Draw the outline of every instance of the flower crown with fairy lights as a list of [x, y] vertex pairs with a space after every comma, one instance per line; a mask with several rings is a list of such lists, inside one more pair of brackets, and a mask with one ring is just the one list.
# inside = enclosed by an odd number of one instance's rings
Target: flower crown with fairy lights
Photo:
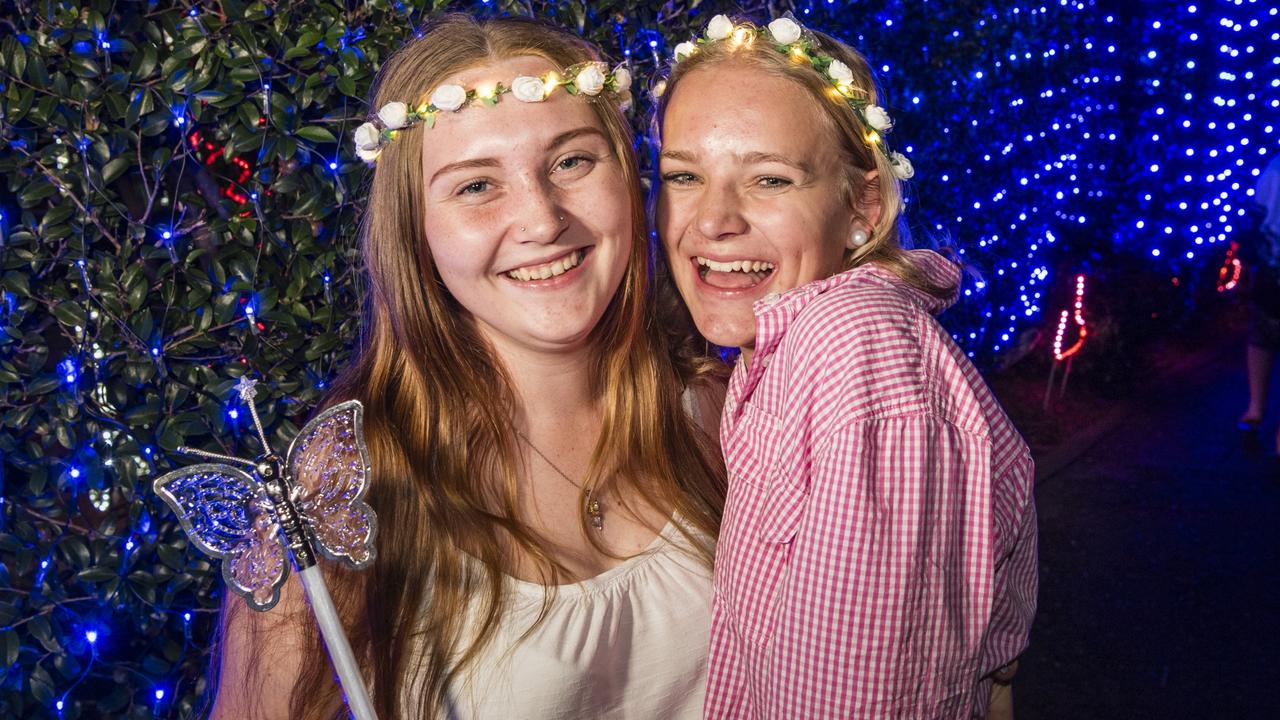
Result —
[[375, 121], [365, 122], [354, 131], [356, 154], [367, 163], [374, 164], [386, 143], [395, 140], [400, 131], [419, 123], [431, 128], [440, 112], [457, 112], [471, 104], [496, 105], [503, 94], [510, 93], [518, 100], [533, 103], [545, 101], [558, 87], [573, 95], [597, 96], [606, 92], [619, 98], [620, 108], [624, 111], [630, 107], [632, 75], [624, 65], [610, 71], [604, 62], [592, 61], [571, 66], [559, 72], [550, 71], [540, 76], [521, 76], [514, 79], [509, 86], [500, 82], [467, 89], [454, 83], [438, 86], [427, 101], [414, 107], [398, 101], [388, 103], [378, 110]]
[[[750, 24], [736, 24], [724, 15], [715, 15], [708, 24], [703, 37], [697, 38], [695, 42], [681, 42], [674, 49], [673, 62], [678, 63], [700, 51], [698, 46], [725, 41], [741, 46], [758, 38], [766, 39], [776, 51], [800, 62], [807, 62], [831, 83], [835, 91], [854, 112], [868, 129], [863, 138], [869, 146], [880, 151], [889, 161], [894, 175], [902, 181], [914, 177], [914, 169], [910, 160], [900, 152], [890, 151], [883, 136], [892, 130], [893, 122], [885, 109], [870, 102], [865, 91], [855, 86], [853, 72], [844, 62], [821, 52], [816, 38], [791, 17], [784, 17], [773, 20], [763, 29]], [[665, 89], [665, 81], [661, 81], [654, 87], [654, 94], [659, 97]]]

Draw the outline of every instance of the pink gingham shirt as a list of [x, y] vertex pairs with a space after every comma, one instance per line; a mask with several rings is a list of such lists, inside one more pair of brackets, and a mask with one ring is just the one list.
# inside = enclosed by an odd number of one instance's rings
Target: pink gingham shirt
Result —
[[[1037, 581], [1033, 464], [1026, 446], [968, 359], [932, 316], [949, 304], [912, 288], [872, 263], [757, 302], [755, 351], [748, 368], [740, 361], [730, 382], [720, 433], [729, 471], [729, 492], [716, 558], [707, 718], [981, 718], [988, 707], [992, 672], [1017, 658], [1025, 647], [1035, 608]], [[935, 281], [955, 286], [959, 270], [932, 251], [912, 251], [911, 260]]]

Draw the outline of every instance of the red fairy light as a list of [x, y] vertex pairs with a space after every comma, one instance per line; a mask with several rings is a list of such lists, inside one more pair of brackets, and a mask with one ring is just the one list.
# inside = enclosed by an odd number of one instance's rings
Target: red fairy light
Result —
[[1219, 268], [1217, 286], [1217, 292], [1228, 292], [1236, 287], [1242, 274], [1242, 264], [1237, 255], [1239, 244], [1233, 240], [1229, 245], [1223, 265]]
[[[224, 161], [231, 165], [230, 171], [236, 175], [235, 181], [220, 184], [219, 194], [238, 204], [248, 204], [250, 199], [248, 195], [239, 190], [252, 178], [252, 169], [248, 162], [237, 156], [233, 156], [228, 160]], [[218, 161], [223, 159], [224, 148], [204, 138], [199, 130], [195, 130], [188, 136], [188, 140], [197, 157], [206, 167], [213, 168]]]
[[[1087, 327], [1083, 314], [1083, 303], [1085, 284], [1085, 276], [1082, 274], [1077, 276], [1074, 312], [1067, 310], [1061, 312], [1060, 319], [1054, 341], [1054, 354], [1055, 360], [1060, 361], [1073, 355], [1081, 349], [1088, 334]], [[1078, 328], [1078, 335], [1074, 344], [1063, 350], [1063, 340], [1069, 322], [1073, 319]]]

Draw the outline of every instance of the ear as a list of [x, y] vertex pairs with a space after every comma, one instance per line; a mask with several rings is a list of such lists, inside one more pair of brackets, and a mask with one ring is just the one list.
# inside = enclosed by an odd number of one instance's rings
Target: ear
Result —
[[879, 220], [881, 212], [881, 197], [878, 170], [872, 169], [865, 174], [860, 187], [854, 189], [853, 210], [855, 222], [861, 221], [866, 223], [865, 230], [870, 231], [875, 227]]

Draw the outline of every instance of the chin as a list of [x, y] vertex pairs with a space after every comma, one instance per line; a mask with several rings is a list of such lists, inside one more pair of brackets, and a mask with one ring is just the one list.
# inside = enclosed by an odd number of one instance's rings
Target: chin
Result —
[[739, 348], [753, 343], [755, 334], [754, 315], [748, 325], [740, 321], [725, 321], [717, 319], [709, 319], [704, 322], [699, 322], [695, 317], [695, 324], [703, 338], [716, 346], [728, 348]]

